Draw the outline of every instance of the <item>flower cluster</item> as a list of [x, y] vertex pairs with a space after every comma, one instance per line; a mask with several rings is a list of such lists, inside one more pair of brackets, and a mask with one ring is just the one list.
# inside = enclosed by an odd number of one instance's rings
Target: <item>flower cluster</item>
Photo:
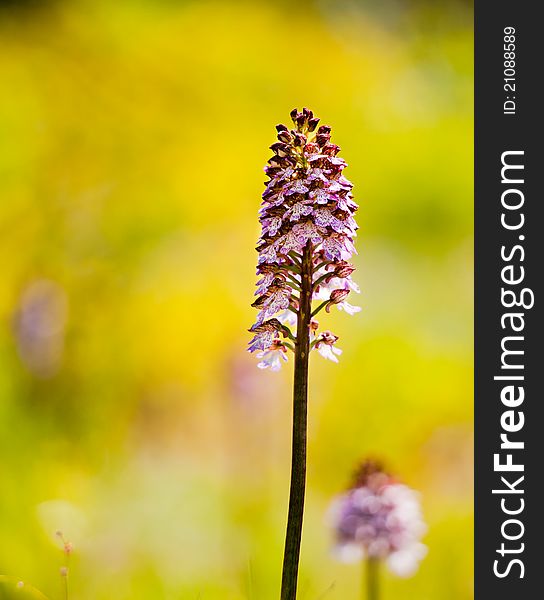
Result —
[[336, 552], [340, 560], [347, 562], [354, 562], [365, 558], [384, 559], [391, 571], [400, 576], [409, 576], [415, 572], [420, 560], [426, 555], [426, 547], [419, 541], [426, 530], [422, 517], [418, 494], [406, 486], [397, 482], [373, 461], [367, 461], [361, 467], [351, 488], [334, 502], [331, 512], [336, 539]]
[[313, 317], [324, 307], [328, 313], [333, 305], [350, 314], [360, 311], [346, 300], [351, 291], [359, 292], [358, 286], [350, 279], [354, 268], [348, 261], [355, 252], [353, 241], [358, 227], [353, 216], [358, 207], [351, 196], [352, 185], [344, 176], [345, 161], [337, 156], [340, 148], [330, 141], [330, 126], [318, 125], [319, 120], [305, 107], [301, 113], [295, 108], [290, 114], [295, 127], [291, 129], [281, 124], [276, 126], [278, 141], [271, 146], [274, 153], [264, 170], [268, 177], [259, 216], [262, 231], [257, 248], [259, 254], [257, 272], [259, 277], [254, 305], [259, 311], [257, 320], [250, 330], [254, 335], [247, 349], [259, 352], [260, 367], [278, 370], [296, 340], [295, 326], [299, 312], [303, 272], [303, 253], [306, 248], [312, 258], [309, 264], [312, 299], [322, 302], [312, 313], [309, 322], [304, 324], [310, 329], [311, 349], [316, 349], [322, 356], [336, 362], [341, 351], [334, 346], [338, 337], [328, 331], [318, 333], [318, 324]]

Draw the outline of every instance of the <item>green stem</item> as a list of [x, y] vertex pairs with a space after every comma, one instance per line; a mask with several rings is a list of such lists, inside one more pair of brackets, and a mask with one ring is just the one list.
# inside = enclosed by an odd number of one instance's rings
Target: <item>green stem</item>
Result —
[[297, 287], [293, 288], [300, 292], [300, 281], [293, 276], [288, 273], [287, 276], [291, 282], [292, 282], [297, 285], [295, 286]]
[[296, 600], [298, 571], [303, 520], [306, 474], [307, 420], [308, 364], [310, 347], [309, 328], [311, 317], [312, 283], [312, 244], [308, 241], [303, 252], [302, 263], [300, 304], [297, 321], [297, 338], [295, 344], [294, 372], [293, 412], [291, 481], [281, 589], [281, 600]]
[[296, 252], [292, 251], [288, 253], [288, 256], [292, 258], [299, 267], [301, 267], [302, 263], [302, 257], [296, 253]]
[[317, 279], [313, 284], [313, 288], [316, 289], [318, 285], [328, 278], [331, 277], [331, 273], [326, 273]]
[[329, 302], [329, 300], [325, 300], [311, 313], [311, 317], [313, 317], [317, 315]]
[[299, 267], [292, 266], [290, 265], [282, 264], [282, 269], [295, 273], [298, 275], [301, 273], [299, 272], [301, 272]]
[[[365, 580], [366, 578], [366, 600], [379, 600], [379, 559], [370, 557], [365, 560], [364, 564], [366, 567]], [[365, 595], [363, 591], [362, 600], [365, 600]], [[361, 589], [365, 590], [364, 584]]]

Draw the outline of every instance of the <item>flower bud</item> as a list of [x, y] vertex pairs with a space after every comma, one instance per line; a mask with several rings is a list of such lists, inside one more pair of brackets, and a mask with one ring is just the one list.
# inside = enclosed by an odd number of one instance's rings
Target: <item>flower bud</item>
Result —
[[348, 277], [355, 271], [355, 267], [345, 261], [343, 261], [337, 265], [334, 270], [332, 276], [340, 278], [344, 278]]
[[374, 459], [367, 459], [361, 463], [355, 471], [353, 476], [352, 485], [353, 488], [362, 487], [368, 487], [377, 490], [389, 483], [393, 483], [395, 481], [385, 471], [382, 463]]
[[276, 142], [270, 146], [270, 149], [274, 151], [279, 157], [284, 157], [288, 155], [290, 151], [290, 147], [288, 144], [281, 142]]
[[305, 149], [308, 154], [314, 154], [319, 152], [319, 148], [318, 145], [312, 142], [310, 142], [306, 144]]
[[287, 129], [284, 131], [282, 131], [278, 133], [278, 139], [282, 142], [287, 143], [287, 144], [292, 142], [293, 141], [293, 137], [289, 132]]
[[351, 290], [341, 289], [332, 290], [328, 303], [325, 308], [327, 312], [330, 312], [330, 308], [335, 304], [339, 304], [344, 301], [349, 294]]
[[306, 122], [307, 118], [306, 117], [303, 113], [298, 113], [296, 120], [296, 124], [299, 130], [301, 130], [304, 126]]
[[308, 122], [308, 130], [309, 132], [313, 132], [316, 128], [318, 124], [320, 119], [313, 117], [315, 118], [310, 118]]
[[322, 147], [326, 145], [328, 142], [330, 138], [330, 134], [320, 133], [318, 133], [316, 137], [316, 141], [318, 145], [318, 146]]
[[259, 308], [263, 306], [265, 302], [267, 296], [264, 294], [260, 296], [250, 305], [254, 308]]
[[301, 147], [305, 145], [307, 140], [306, 136], [300, 133], [297, 133], [294, 140], [294, 146], [297, 147]]
[[327, 143], [322, 149], [323, 154], [330, 156], [336, 156], [336, 154], [340, 151], [340, 147], [339, 146], [335, 144]]

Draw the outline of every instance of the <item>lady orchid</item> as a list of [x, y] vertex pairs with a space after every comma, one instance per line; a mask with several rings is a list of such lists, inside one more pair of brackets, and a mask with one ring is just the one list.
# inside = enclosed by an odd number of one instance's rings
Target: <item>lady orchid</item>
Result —
[[296, 108], [290, 113], [294, 126], [290, 129], [282, 124], [276, 126], [278, 141], [270, 147], [274, 153], [264, 170], [268, 177], [259, 214], [262, 231], [257, 247], [258, 255], [256, 299], [252, 306], [259, 310], [257, 320], [250, 330], [254, 335], [247, 350], [258, 353], [259, 367], [278, 371], [290, 352], [294, 354], [293, 430], [291, 482], [280, 600], [295, 600], [304, 506], [306, 467], [308, 363], [310, 351], [315, 350], [325, 358], [337, 363], [341, 350], [336, 347], [338, 337], [327, 330], [320, 332], [316, 315], [324, 308], [329, 313], [333, 305], [351, 315], [361, 310], [346, 300], [352, 291], [359, 292], [359, 287], [350, 279], [355, 267], [348, 261], [355, 252], [354, 243], [357, 227], [354, 216], [359, 206], [353, 200], [351, 182], [343, 176], [345, 161], [337, 156], [340, 148], [330, 141], [331, 127], [324, 125], [318, 126], [319, 120], [305, 107], [300, 113]]
[[[288, 351], [295, 351], [297, 332], [292, 330], [293, 322], [289, 317], [304, 313], [303, 328], [308, 328], [312, 318], [324, 307], [328, 313], [333, 305], [351, 315], [361, 310], [346, 300], [351, 291], [359, 293], [359, 288], [350, 278], [355, 268], [348, 261], [356, 251], [353, 243], [357, 227], [354, 216], [358, 206], [353, 200], [351, 183], [344, 176], [345, 161], [337, 156], [340, 148], [330, 141], [330, 127], [325, 125], [318, 127], [319, 120], [305, 107], [301, 113], [295, 109], [290, 113], [295, 127], [290, 130], [283, 124], [277, 125], [278, 141], [270, 147], [275, 152], [265, 169], [268, 178], [259, 215], [262, 230], [257, 249], [259, 254], [257, 272], [259, 277], [254, 305], [259, 311], [257, 320], [250, 330], [254, 335], [248, 351], [258, 351], [259, 367], [277, 369], [286, 358]], [[310, 351], [316, 348], [323, 357], [337, 362], [337, 348], [333, 347], [338, 338], [327, 332], [319, 334], [314, 330], [310, 344]], [[312, 301], [321, 301], [318, 307], [312, 312]]]

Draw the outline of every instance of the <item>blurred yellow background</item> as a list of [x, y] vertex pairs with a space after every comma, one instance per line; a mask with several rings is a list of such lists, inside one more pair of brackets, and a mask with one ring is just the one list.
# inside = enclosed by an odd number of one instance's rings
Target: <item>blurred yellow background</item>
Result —
[[244, 352], [252, 322], [260, 196], [276, 122], [287, 122], [291, 108], [307, 106], [332, 128], [360, 204], [355, 280], [361, 285], [363, 312], [353, 317], [337, 312], [325, 317], [344, 351], [339, 365], [311, 356], [308, 490], [299, 587], [301, 600], [358, 598], [360, 570], [334, 562], [326, 514], [331, 499], [344, 489], [357, 462], [368, 454], [383, 458], [404, 482], [420, 490], [429, 532], [424, 540], [430, 551], [415, 577], [402, 581], [385, 574], [383, 600], [464, 600], [472, 598], [472, 159], [473, 30], [471, 2], [392, 1], [232, 2], [149, 0], [38, 2], [2, 2], [0, 9], [0, 317], [0, 572], [32, 583], [52, 599], [61, 599], [59, 528], [75, 545], [70, 577], [71, 600], [201, 599], [265, 600], [278, 598], [289, 481], [292, 362], [278, 374], [257, 370], [255, 357]]

